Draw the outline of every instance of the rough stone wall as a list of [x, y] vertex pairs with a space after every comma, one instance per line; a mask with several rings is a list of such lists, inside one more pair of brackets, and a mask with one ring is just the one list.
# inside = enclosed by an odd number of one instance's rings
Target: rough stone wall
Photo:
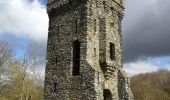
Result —
[[[81, 83], [82, 85], [82, 76], [80, 75], [76, 76], [72, 76], [72, 69], [73, 59], [72, 55], [73, 45], [73, 41], [78, 40], [80, 41], [81, 45], [80, 50], [81, 48], [81, 54], [80, 52], [81, 57], [81, 61], [80, 62], [81, 66], [85, 65], [86, 49], [86, 42], [85, 29], [86, 31], [85, 4], [83, 3], [75, 2], [72, 3], [66, 2], [67, 0], [63, 2], [60, 0], [60, 2], [57, 2], [57, 0], [51, 3], [55, 5], [56, 5], [54, 9], [49, 9], [54, 6], [53, 5], [49, 6], [48, 7], [50, 23], [49, 24], [48, 44], [47, 53], [47, 64], [46, 68], [45, 85], [45, 92], [44, 99], [47, 100], [67, 100], [71, 99], [76, 100], [75, 98], [82, 100], [81, 99], [83, 94], [80, 90], [82, 89]], [[58, 8], [60, 6], [56, 3], [60, 3], [62, 7]]]
[[130, 82], [128, 77], [126, 76], [128, 76], [124, 70], [122, 69], [121, 68], [118, 72], [118, 87], [119, 99], [122, 100], [133, 100], [133, 95], [130, 88]]
[[[112, 100], [130, 100], [129, 97], [129, 89], [126, 81], [124, 80], [129, 79], [124, 75], [119, 72], [122, 68], [122, 51], [121, 28], [121, 22], [123, 15], [123, 11], [122, 0], [48, 0], [47, 11], [50, 19], [49, 24], [48, 42], [47, 55], [47, 63], [45, 77], [44, 100], [104, 100], [103, 91], [106, 89], [110, 91], [112, 96]], [[80, 41], [80, 75], [72, 75], [73, 65], [73, 43], [76, 39]], [[115, 47], [115, 59], [113, 60], [110, 59], [110, 43], [114, 43]], [[121, 99], [123, 98], [128, 98], [128, 99]]]

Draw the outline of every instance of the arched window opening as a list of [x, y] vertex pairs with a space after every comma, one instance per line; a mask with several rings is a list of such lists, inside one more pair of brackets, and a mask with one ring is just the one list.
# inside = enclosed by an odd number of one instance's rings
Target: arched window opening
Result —
[[115, 60], [115, 47], [114, 43], [111, 43], [110, 41], [110, 58], [111, 60]]
[[103, 97], [104, 99], [102, 100], [112, 100], [112, 95], [110, 91], [111, 90], [105, 89], [103, 92]]
[[73, 75], [80, 75], [80, 42], [77, 40], [73, 42]]

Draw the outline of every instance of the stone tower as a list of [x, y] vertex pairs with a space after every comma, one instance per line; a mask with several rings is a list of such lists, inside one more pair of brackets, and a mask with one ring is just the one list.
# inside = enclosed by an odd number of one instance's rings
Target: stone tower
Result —
[[47, 62], [45, 79], [45, 83], [44, 100], [131, 100], [132, 95], [129, 88], [129, 82], [128, 78], [126, 74], [122, 69], [122, 52], [121, 21], [123, 17], [123, 11], [124, 9], [122, 0], [48, 0], [47, 10], [49, 17], [49, 28], [48, 39], [47, 58]]

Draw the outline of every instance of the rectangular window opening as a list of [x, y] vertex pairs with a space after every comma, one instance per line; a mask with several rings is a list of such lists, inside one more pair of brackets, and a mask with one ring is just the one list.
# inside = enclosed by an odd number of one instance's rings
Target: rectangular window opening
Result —
[[58, 83], [54, 82], [54, 92], [57, 92], [57, 84]]
[[94, 19], [94, 31], [96, 34], [97, 28], [96, 23], [96, 19]]
[[110, 41], [110, 58], [111, 60], [115, 60], [115, 47], [114, 43], [111, 43]]
[[73, 42], [73, 76], [76, 75], [80, 75], [80, 42], [77, 40]]

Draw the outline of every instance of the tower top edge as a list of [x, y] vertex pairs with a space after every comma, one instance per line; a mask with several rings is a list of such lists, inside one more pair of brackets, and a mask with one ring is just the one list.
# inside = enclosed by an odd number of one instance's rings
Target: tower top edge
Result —
[[93, 1], [100, 2], [114, 2], [123, 7], [124, 7], [124, 0], [48, 0], [47, 5], [47, 6], [53, 4], [55, 4], [56, 7], [59, 7], [65, 4], [72, 2], [89, 2], [87, 1], [91, 2]]
[[48, 0], [47, 7], [47, 12], [51, 12], [52, 10], [59, 9], [65, 7], [63, 8], [67, 8], [71, 5], [72, 6], [78, 6], [83, 4], [87, 4], [88, 5], [93, 3], [90, 2], [97, 2], [95, 3], [92, 4], [97, 4], [98, 3], [99, 5], [99, 3], [107, 5], [110, 5], [117, 8], [122, 10], [122, 12], [124, 8], [125, 10], [123, 2], [125, 0]]

